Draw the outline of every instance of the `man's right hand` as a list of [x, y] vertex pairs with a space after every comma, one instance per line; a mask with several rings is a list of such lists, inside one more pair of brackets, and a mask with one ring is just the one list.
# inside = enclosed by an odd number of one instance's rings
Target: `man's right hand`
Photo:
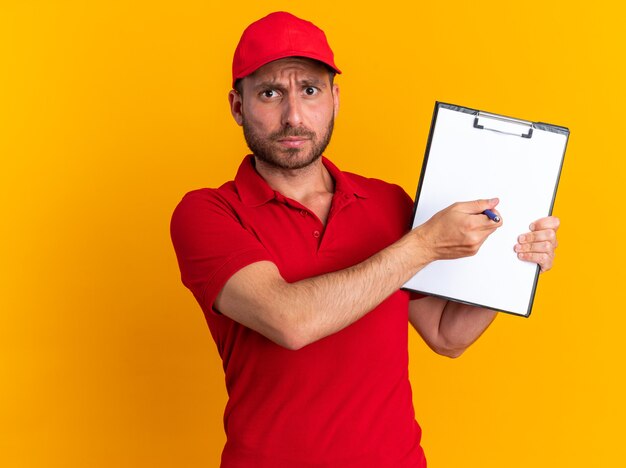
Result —
[[502, 225], [502, 217], [498, 223], [483, 215], [483, 211], [489, 209], [500, 215], [494, 208], [500, 200], [494, 199], [455, 203], [433, 215], [428, 221], [413, 230], [422, 246], [426, 251], [430, 261], [466, 257], [475, 255], [487, 237]]

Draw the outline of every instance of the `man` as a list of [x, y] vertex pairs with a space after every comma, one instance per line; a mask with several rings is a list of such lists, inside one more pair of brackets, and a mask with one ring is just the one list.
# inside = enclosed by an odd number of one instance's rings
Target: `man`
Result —
[[[204, 189], [188, 193], [173, 213], [171, 230], [184, 284], [191, 289], [202, 308], [224, 364], [229, 399], [224, 418], [227, 442], [222, 455], [223, 467], [423, 467], [427, 464], [420, 444], [421, 430], [415, 420], [408, 374], [408, 321], [436, 353], [456, 358], [492, 323], [495, 311], [399, 291], [403, 283], [431, 261], [474, 255], [489, 235], [500, 226], [481, 213], [486, 209], [496, 210], [497, 199], [457, 203], [436, 214], [428, 222], [408, 232], [413, 202], [400, 187], [340, 171], [322, 155], [329, 141], [339, 106], [339, 89], [332, 79], [339, 71], [323, 32], [312, 24], [280, 11], [251, 24], [243, 34], [233, 60], [233, 89], [228, 96], [233, 119], [241, 126], [252, 153], [244, 159], [234, 180], [217, 189]], [[544, 271], [551, 268], [556, 242], [557, 218], [538, 219], [514, 247], [522, 260], [537, 262]]]

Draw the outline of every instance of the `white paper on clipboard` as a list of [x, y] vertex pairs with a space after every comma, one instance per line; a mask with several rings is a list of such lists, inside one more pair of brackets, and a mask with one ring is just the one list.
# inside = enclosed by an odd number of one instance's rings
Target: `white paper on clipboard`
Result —
[[475, 256], [461, 259], [436, 261], [428, 265], [404, 285], [406, 289], [525, 316], [530, 314], [539, 272], [536, 264], [520, 261], [513, 249], [519, 235], [528, 231], [530, 222], [551, 214], [569, 133], [567, 128], [546, 124], [529, 122], [458, 106], [437, 102], [416, 198], [413, 227], [422, 224], [437, 212], [456, 202], [498, 197], [501, 201], [497, 207], [503, 218], [503, 225], [488, 238]]

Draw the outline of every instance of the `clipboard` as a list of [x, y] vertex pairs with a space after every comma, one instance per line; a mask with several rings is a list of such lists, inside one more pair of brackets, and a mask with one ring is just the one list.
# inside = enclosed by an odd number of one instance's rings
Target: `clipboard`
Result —
[[528, 231], [530, 223], [542, 217], [551, 215], [569, 136], [569, 129], [551, 124], [527, 121], [450, 104], [436, 102], [415, 201], [412, 228], [421, 225], [437, 212], [456, 202], [499, 197], [500, 202], [497, 208], [503, 218], [503, 225], [488, 237], [475, 256], [451, 260], [440, 260], [429, 264], [403, 285], [403, 289], [527, 317], [531, 314], [540, 269], [537, 264], [519, 260], [513, 249], [519, 235]]

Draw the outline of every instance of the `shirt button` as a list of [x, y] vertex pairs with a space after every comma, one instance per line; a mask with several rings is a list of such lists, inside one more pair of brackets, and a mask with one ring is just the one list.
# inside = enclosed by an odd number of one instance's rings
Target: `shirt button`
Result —
[[300, 214], [302, 217], [306, 217], [307, 216], [307, 212], [305, 210], [301, 210], [300, 213]]
[[316, 231], [313, 231], [313, 237], [318, 238], [320, 237], [320, 232], [318, 230], [314, 230]]

